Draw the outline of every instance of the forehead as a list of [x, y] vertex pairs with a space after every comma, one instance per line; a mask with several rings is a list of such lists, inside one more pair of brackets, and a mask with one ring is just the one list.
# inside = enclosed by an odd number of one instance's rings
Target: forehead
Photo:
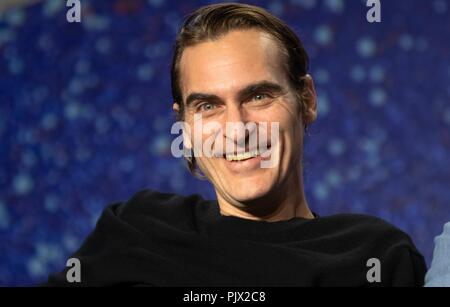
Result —
[[281, 83], [285, 83], [285, 75], [282, 69], [281, 62], [281, 53], [275, 41], [266, 33], [256, 30], [248, 30], [244, 31], [233, 31], [229, 33], [217, 40], [204, 42], [184, 49], [180, 63], [181, 86], [184, 98], [191, 92], [205, 92], [225, 95], [234, 89], [238, 89], [243, 86], [257, 81], [266, 80]]

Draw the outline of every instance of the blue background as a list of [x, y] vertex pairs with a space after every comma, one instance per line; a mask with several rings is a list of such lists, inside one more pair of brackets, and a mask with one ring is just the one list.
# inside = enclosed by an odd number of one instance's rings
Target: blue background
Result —
[[[190, 176], [182, 160], [173, 158], [170, 153], [172, 115], [169, 74], [172, 46], [176, 31], [187, 14], [207, 1], [130, 0], [126, 1], [83, 1], [82, 23], [70, 25], [66, 20], [65, 0], [43, 2], [26, 8], [9, 11], [0, 18], [0, 285], [30, 285], [45, 280], [49, 272], [62, 269], [68, 256], [74, 252], [94, 226], [103, 208], [114, 201], [127, 199], [137, 190], [149, 188], [186, 194], [200, 193], [206, 197], [213, 197], [211, 185]], [[319, 117], [306, 139], [305, 178], [307, 198], [313, 210], [322, 215], [345, 212], [368, 213], [385, 219], [409, 233], [429, 263], [432, 255], [434, 237], [441, 232], [443, 223], [450, 219], [450, 1], [440, 0], [425, 1], [413, 0], [382, 1], [382, 23], [372, 25], [367, 22], [365, 1], [313, 0], [271, 1], [247, 1], [262, 6], [286, 21], [301, 37], [311, 57], [311, 73], [315, 79], [319, 97]]]

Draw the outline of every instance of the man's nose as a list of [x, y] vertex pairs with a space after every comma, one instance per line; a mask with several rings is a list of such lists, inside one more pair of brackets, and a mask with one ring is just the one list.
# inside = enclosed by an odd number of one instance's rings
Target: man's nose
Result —
[[224, 127], [226, 139], [231, 141], [237, 144], [244, 142], [248, 138], [250, 131], [246, 130], [246, 126], [248, 119], [245, 113], [239, 105], [233, 105], [228, 107], [226, 112], [225, 127]]
[[244, 118], [243, 110], [242, 110], [241, 106], [236, 103], [230, 103], [227, 105], [226, 112], [226, 122], [243, 122]]

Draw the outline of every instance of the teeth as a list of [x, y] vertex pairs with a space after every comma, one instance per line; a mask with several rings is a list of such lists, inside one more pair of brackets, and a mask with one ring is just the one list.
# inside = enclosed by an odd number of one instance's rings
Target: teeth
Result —
[[259, 155], [259, 150], [255, 149], [257, 150], [255, 150], [248, 152], [241, 153], [236, 155], [232, 154], [228, 154], [226, 155], [226, 159], [229, 161], [240, 161], [248, 159], [255, 157]]

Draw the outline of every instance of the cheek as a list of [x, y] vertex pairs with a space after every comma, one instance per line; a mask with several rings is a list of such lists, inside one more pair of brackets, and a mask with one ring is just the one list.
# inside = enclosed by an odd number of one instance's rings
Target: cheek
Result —
[[289, 136], [293, 141], [298, 139], [298, 142], [301, 142], [302, 134], [302, 120], [301, 116], [296, 107], [293, 103], [287, 102], [278, 105], [274, 107], [274, 109], [269, 112], [270, 116], [270, 122], [279, 122], [280, 131], [284, 134]]
[[283, 144], [283, 155], [287, 159], [293, 158], [299, 156], [302, 151], [303, 137], [303, 133], [300, 116], [298, 116], [295, 114], [288, 113], [280, 119], [280, 136], [282, 140]]

